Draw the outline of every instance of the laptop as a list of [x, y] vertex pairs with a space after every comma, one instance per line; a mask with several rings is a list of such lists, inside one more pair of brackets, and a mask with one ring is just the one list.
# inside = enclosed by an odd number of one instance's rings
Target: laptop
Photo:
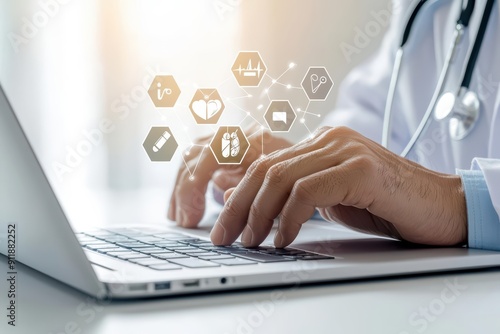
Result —
[[[261, 247], [248, 249], [237, 242], [230, 247], [216, 247], [210, 243], [207, 229], [186, 230], [166, 224], [117, 226], [113, 228], [75, 231], [42, 168], [3, 90], [0, 85], [0, 252], [13, 261], [18, 261], [70, 286], [98, 298], [128, 299], [289, 285], [295, 286], [308, 283], [341, 281], [374, 277], [382, 277], [492, 267], [500, 265], [500, 253], [463, 248], [443, 248], [423, 247], [351, 231], [337, 224], [317, 220], [305, 224], [297, 240], [287, 249], [272, 248], [272, 239], [267, 240]], [[215, 216], [209, 215], [206, 219], [215, 221]]]

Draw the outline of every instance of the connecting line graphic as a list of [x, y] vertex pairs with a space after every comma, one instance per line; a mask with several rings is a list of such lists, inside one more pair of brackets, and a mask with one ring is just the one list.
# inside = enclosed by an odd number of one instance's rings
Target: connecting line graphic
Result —
[[[284, 76], [290, 71], [296, 67], [296, 63], [290, 63], [286, 69], [279, 75], [274, 78], [266, 72], [263, 77], [268, 85], [264, 85], [265, 88], [260, 88], [260, 94], [256, 95], [255, 90], [248, 90], [244, 87], [237, 85], [241, 92], [241, 95], [224, 98], [225, 103], [245, 114], [237, 126], [241, 127], [244, 122], [251, 118], [252, 122], [259, 125], [258, 129], [245, 137], [248, 139], [260, 135], [261, 139], [260, 147], [261, 151], [261, 155], [264, 155], [264, 132], [269, 129], [269, 125], [258, 117], [265, 107], [265, 103], [273, 101], [272, 95], [272, 89], [277, 86], [284, 87], [290, 90], [300, 90], [307, 95], [303, 87], [282, 81]], [[190, 144], [182, 155], [182, 159], [189, 175], [189, 180], [194, 181], [201, 159], [206, 154], [205, 150], [210, 150], [209, 144], [196, 144], [190, 137], [188, 131], [185, 131]], [[307, 116], [313, 116], [320, 118], [322, 114], [309, 112], [312, 102], [308, 97], [308, 102], [304, 109], [300, 108], [296, 108], [297, 117], [306, 130], [311, 138], [313, 133], [307, 124]], [[263, 99], [264, 104], [259, 104], [256, 108], [258, 112], [256, 113], [244, 107], [244, 101], [252, 98]], [[219, 82], [215, 89], [218, 90], [222, 87], [230, 83], [233, 78], [230, 76]], [[187, 130], [188, 128], [176, 111], [175, 114], [182, 126]], [[216, 125], [210, 125], [210, 128], [214, 135], [217, 133], [218, 129]], [[189, 106], [179, 106], [183, 109], [189, 110]], [[195, 83], [193, 87], [198, 90], [199, 88]], [[164, 120], [166, 117], [161, 112], [160, 114]], [[193, 167], [195, 159], [196, 162]]]
[[[195, 176], [194, 176], [199, 165], [201, 158], [202, 157], [205, 150], [208, 149], [208, 145], [191, 144], [190, 148], [186, 151], [184, 155], [182, 155], [182, 159], [190, 176], [189, 175], [189, 180], [192, 181], [194, 180]], [[191, 171], [189, 166], [185, 158], [185, 156], [190, 156], [190, 150], [195, 146], [199, 147], [203, 147], [199, 155], [196, 163], [194, 169], [193, 167], [193, 171]]]
[[286, 70], [280, 74], [277, 78], [273, 78], [273, 77], [266, 73], [264, 77], [271, 79], [271, 83], [268, 87], [264, 89], [264, 92], [270, 102], [272, 100], [270, 96], [270, 91], [273, 86], [278, 85], [285, 87], [289, 89], [303, 89], [300, 87], [292, 86], [291, 84], [287, 84], [280, 82], [280, 80], [285, 74], [296, 66], [296, 64], [292, 62], [293, 63], [290, 63]]
[[254, 136], [260, 132], [261, 136], [261, 156], [265, 155], [264, 154], [264, 133], [265, 127], [263, 126], [261, 126], [258, 130], [251, 134], [247, 136], [247, 139], [249, 139]]

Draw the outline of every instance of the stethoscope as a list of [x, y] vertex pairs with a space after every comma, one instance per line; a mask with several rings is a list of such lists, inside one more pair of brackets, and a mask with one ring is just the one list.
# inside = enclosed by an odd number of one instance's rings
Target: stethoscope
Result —
[[[456, 24], [451, 44], [447, 53], [444, 64], [439, 76], [437, 85], [426, 111], [418, 127], [401, 154], [402, 157], [406, 157], [415, 145], [428, 126], [432, 113], [437, 121], [449, 121], [449, 136], [455, 140], [462, 140], [470, 133], [477, 121], [479, 116], [481, 103], [477, 94], [469, 89], [472, 76], [481, 47], [492, 9], [494, 0], [487, 0], [477, 35], [472, 50], [470, 54], [460, 87], [458, 92], [448, 92], [442, 93], [455, 52], [465, 31], [468, 27], [475, 5], [475, 0], [468, 0], [466, 6], [462, 0], [462, 10]], [[395, 60], [390, 82], [384, 115], [382, 145], [388, 149], [390, 135], [392, 107], [399, 77], [404, 52], [404, 48], [417, 15], [427, 0], [420, 0], [411, 13], [409, 17], [403, 33], [400, 45], [396, 53]]]

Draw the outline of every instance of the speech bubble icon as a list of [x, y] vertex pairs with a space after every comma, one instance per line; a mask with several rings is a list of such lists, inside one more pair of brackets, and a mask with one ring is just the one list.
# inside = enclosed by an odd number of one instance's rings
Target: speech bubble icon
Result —
[[280, 121], [286, 124], [287, 124], [287, 114], [286, 112], [276, 111], [274, 113], [273, 111], [272, 118], [273, 122], [277, 122]]

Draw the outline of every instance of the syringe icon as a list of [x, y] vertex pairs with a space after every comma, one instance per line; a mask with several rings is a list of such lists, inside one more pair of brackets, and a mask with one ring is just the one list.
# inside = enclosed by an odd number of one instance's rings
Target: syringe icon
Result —
[[157, 153], [158, 151], [162, 149], [162, 148], [169, 139], [170, 139], [171, 135], [168, 131], [165, 131], [162, 135], [156, 142], [152, 148], [153, 152]]

